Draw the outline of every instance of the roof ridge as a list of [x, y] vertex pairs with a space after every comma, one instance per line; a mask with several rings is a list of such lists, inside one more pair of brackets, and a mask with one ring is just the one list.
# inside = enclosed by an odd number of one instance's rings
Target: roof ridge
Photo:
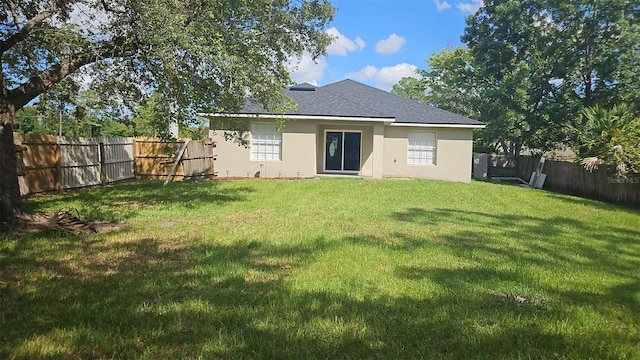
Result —
[[[480, 124], [482, 123], [477, 120], [446, 110], [437, 107], [429, 104], [425, 104], [415, 100], [406, 98], [396, 94], [375, 87], [370, 85], [366, 84], [348, 78], [329, 84], [322, 86], [324, 87], [330, 87], [331, 85], [335, 85], [343, 83], [361, 87], [373, 92], [378, 95], [390, 96], [396, 100], [412, 106], [425, 109], [425, 111], [446, 114], [450, 116], [467, 119]], [[398, 119], [398, 113], [393, 113], [392, 117]], [[350, 100], [347, 96], [346, 100]], [[377, 109], [373, 108], [371, 109], [375, 110]], [[401, 119], [400, 122], [404, 122]]]
[[[355, 101], [348, 97], [341, 94], [337, 94], [333, 91], [330, 95], [338, 97], [343, 100], [347, 101], [349, 103], [354, 104], [358, 106], [386, 116], [390, 118], [396, 118], [396, 115], [392, 113], [388, 113], [387, 111], [383, 111], [374, 108], [364, 103]], [[360, 85], [384, 92], [384, 90], [381, 90], [362, 83], [360, 83], [351, 79], [345, 79], [329, 84], [323, 86], [318, 89], [324, 88], [324, 87], [344, 82], [348, 82], [352, 83], [356, 85]], [[325, 89], [323, 90], [327, 91], [330, 89]]]

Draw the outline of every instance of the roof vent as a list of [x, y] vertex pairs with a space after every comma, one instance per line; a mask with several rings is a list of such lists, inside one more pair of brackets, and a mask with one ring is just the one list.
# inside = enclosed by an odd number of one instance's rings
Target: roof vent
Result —
[[289, 90], [292, 91], [315, 91], [315, 86], [312, 85], [307, 83], [303, 83], [301, 84], [295, 85], [290, 87]]

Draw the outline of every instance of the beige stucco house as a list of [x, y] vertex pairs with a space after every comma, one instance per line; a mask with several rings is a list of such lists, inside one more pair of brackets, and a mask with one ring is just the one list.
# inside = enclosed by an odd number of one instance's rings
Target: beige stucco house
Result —
[[[350, 175], [373, 178], [394, 177], [408, 177], [470, 182], [472, 165], [472, 148], [473, 130], [485, 127], [480, 122], [426, 105], [350, 80], [345, 80], [319, 87], [308, 84], [302, 84], [292, 87], [285, 92], [297, 105], [297, 109], [282, 113], [269, 113], [249, 102], [238, 114], [198, 114], [211, 120], [211, 136], [217, 143], [215, 169], [219, 177], [314, 177], [326, 174]], [[247, 146], [239, 146], [237, 142], [225, 140], [225, 123], [242, 121], [247, 128]], [[283, 117], [287, 122], [279, 131], [277, 124]]]

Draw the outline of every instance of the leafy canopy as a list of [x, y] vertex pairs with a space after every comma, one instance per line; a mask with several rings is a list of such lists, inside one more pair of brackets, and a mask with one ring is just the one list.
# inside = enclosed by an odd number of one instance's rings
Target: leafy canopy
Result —
[[597, 106], [583, 110], [584, 123], [578, 128], [573, 128], [579, 144], [578, 151], [585, 168], [592, 170], [603, 164], [613, 173], [621, 177], [625, 177], [629, 174], [640, 174], [640, 118], [634, 117], [627, 104], [615, 105], [612, 109], [607, 109]]
[[80, 0], [74, 1], [54, 0], [44, 1], [14, 0], [0, 3], [0, 49], [4, 95], [18, 109], [74, 72], [74, 79], [92, 86], [109, 106], [121, 109], [139, 102], [153, 91], [165, 101], [164, 111], [184, 115], [195, 110], [222, 111], [237, 108], [244, 96], [250, 93], [257, 101], [271, 107], [281, 103], [279, 90], [291, 82], [285, 65], [290, 58], [308, 53], [315, 57], [323, 53], [330, 40], [324, 29], [333, 16], [334, 9], [326, 0], [276, 0], [264, 1], [207, 0], [189, 1], [155, 0], [130, 1], [126, 0]]
[[[638, 114], [640, 110], [640, 36], [640, 7], [626, 0], [486, 0], [478, 12], [468, 18], [463, 40], [467, 48], [445, 49], [429, 58], [427, 69], [420, 71], [428, 103], [475, 118], [486, 123], [487, 127], [479, 132], [483, 150], [500, 150], [506, 154], [517, 155], [523, 147], [547, 152], [559, 144], [579, 145], [578, 140], [567, 129], [581, 125], [583, 109], [597, 105], [609, 109], [617, 104], [626, 103], [630, 112]], [[421, 88], [414, 86], [416, 92]]]

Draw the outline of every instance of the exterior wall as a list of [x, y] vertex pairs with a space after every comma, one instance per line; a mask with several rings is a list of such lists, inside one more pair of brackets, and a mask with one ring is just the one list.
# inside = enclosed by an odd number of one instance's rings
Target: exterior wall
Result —
[[[408, 177], [447, 180], [467, 183], [471, 181], [473, 129], [386, 126], [381, 123], [348, 121], [296, 120], [287, 123], [283, 131], [282, 138], [281, 161], [251, 161], [250, 150], [232, 141], [225, 141], [222, 131], [212, 131], [211, 136], [216, 142], [216, 159], [215, 167], [218, 177], [254, 177], [258, 171], [260, 177], [272, 178], [283, 177], [314, 177], [324, 172], [325, 140], [325, 130], [362, 131], [361, 170], [358, 175], [372, 178], [393, 177]], [[436, 165], [407, 165], [408, 131], [427, 131], [436, 133], [437, 144]]]
[[283, 177], [313, 177], [317, 174], [315, 168], [316, 134], [316, 127], [314, 123], [305, 121], [291, 121], [286, 124], [282, 135], [281, 156], [281, 161], [257, 161], [251, 160], [250, 149], [231, 141], [225, 141], [223, 131], [211, 131], [211, 136], [216, 142], [216, 152], [217, 158], [215, 166], [218, 178], [231, 177], [253, 177], [259, 172], [259, 176], [272, 178]]
[[[408, 177], [446, 180], [467, 183], [471, 181], [472, 158], [473, 129], [441, 128], [428, 128], [389, 126], [385, 128], [383, 172], [385, 177]], [[417, 131], [436, 132], [436, 165], [407, 165], [407, 159], [408, 135], [409, 131]]]

